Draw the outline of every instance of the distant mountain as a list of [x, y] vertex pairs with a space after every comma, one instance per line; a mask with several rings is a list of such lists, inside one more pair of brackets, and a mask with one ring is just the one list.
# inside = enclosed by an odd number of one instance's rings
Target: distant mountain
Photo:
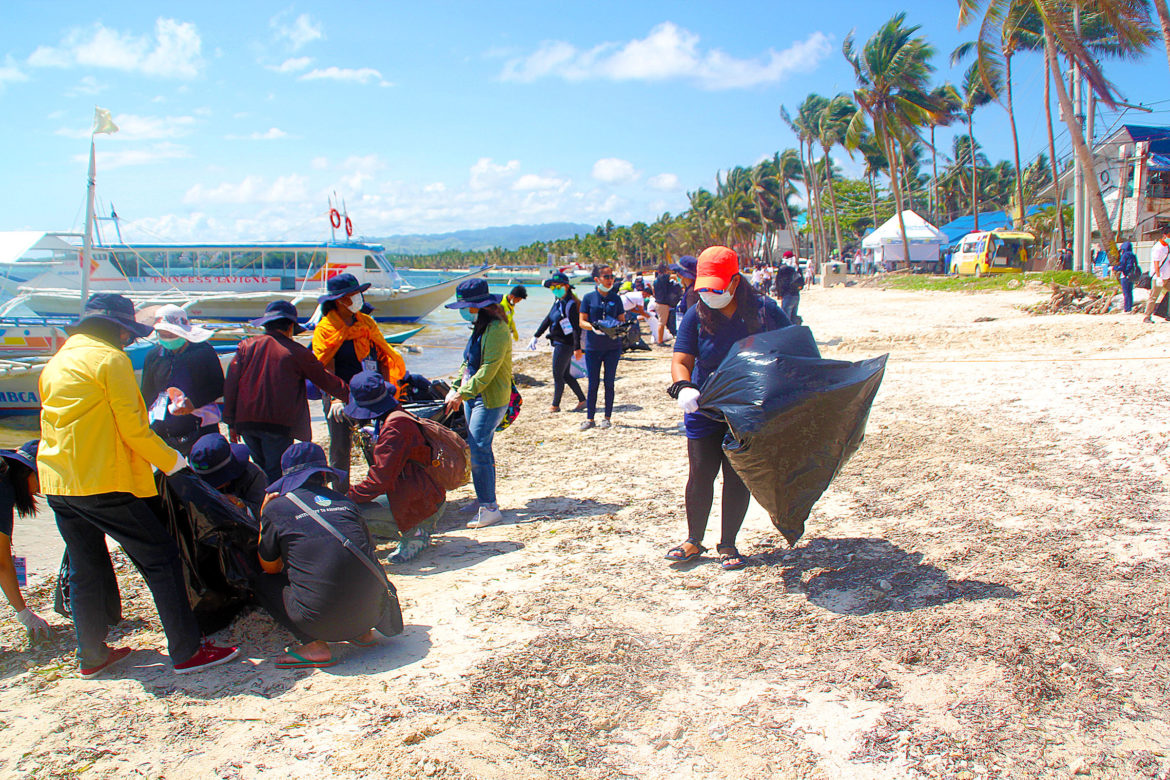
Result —
[[592, 232], [596, 226], [577, 223], [547, 223], [535, 225], [516, 225], [449, 232], [436, 234], [408, 234], [366, 239], [371, 243], [382, 243], [390, 253], [422, 255], [446, 250], [479, 251], [500, 247], [509, 251], [539, 241], [550, 241], [567, 238]]

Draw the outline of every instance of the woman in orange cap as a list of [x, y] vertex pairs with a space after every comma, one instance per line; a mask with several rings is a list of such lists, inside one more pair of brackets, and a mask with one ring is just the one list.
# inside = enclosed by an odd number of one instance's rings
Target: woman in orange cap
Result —
[[725, 246], [712, 246], [698, 256], [694, 286], [700, 302], [688, 309], [679, 325], [674, 347], [671, 371], [673, 383], [668, 391], [683, 411], [687, 441], [689, 470], [685, 499], [689, 538], [666, 554], [667, 559], [676, 562], [691, 561], [706, 551], [702, 543], [713, 498], [715, 477], [722, 468], [723, 480], [721, 539], [716, 547], [723, 569], [740, 569], [748, 563], [736, 548], [736, 539], [750, 500], [750, 493], [723, 453], [722, 442], [728, 428], [726, 423], [699, 413], [701, 384], [719, 365], [735, 343], [751, 334], [787, 326], [791, 323], [774, 300], [758, 294], [741, 276], [737, 254]]

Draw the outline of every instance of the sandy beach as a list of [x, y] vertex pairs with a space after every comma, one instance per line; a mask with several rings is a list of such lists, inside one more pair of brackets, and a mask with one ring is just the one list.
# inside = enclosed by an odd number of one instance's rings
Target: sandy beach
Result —
[[[110, 639], [139, 649], [106, 679], [83, 680], [77, 675], [70, 625], [52, 611], [48, 581], [34, 581], [29, 602], [58, 629], [54, 641], [30, 651], [11, 613], [0, 622], [0, 777], [199, 777], [670, 778], [1165, 777], [1170, 767], [1170, 533], [1166, 373], [1170, 366], [1170, 325], [1144, 326], [1137, 315], [1029, 316], [1021, 308], [1048, 297], [1042, 286], [986, 294], [914, 293], [855, 286], [808, 290], [800, 306], [826, 357], [857, 360], [889, 352], [890, 360], [863, 444], [812, 512], [804, 538], [791, 550], [754, 503], [739, 539], [754, 565], [739, 572], [722, 572], [712, 557], [676, 568], [662, 554], [686, 536], [682, 504], [686, 459], [679, 412], [667, 394], [669, 351], [634, 353], [620, 364], [614, 429], [578, 432], [581, 414], [547, 413], [551, 392], [547, 351], [517, 363], [517, 372], [531, 380], [519, 420], [496, 439], [502, 525], [472, 531], [450, 510], [431, 549], [409, 564], [387, 567], [403, 602], [407, 631], [369, 651], [340, 646], [341, 665], [315, 672], [277, 670], [271, 661], [292, 638], [262, 613], [248, 613], [214, 639], [240, 645], [244, 660], [190, 678], [173, 675], [149, 592], [126, 563], [119, 570], [127, 617]], [[471, 497], [470, 485], [452, 494], [452, 511]], [[713, 547], [719, 523], [716, 504], [706, 542]]]

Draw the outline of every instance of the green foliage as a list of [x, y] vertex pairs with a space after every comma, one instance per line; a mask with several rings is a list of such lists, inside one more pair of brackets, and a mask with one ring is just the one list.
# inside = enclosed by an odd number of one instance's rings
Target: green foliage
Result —
[[890, 275], [879, 280], [878, 285], [890, 289], [924, 291], [965, 292], [1003, 291], [1017, 288], [1023, 284], [1038, 282], [1044, 285], [1059, 284], [1063, 286], [1078, 286], [1088, 291], [1094, 291], [1112, 288], [1117, 289], [1119, 284], [1113, 279], [1100, 279], [1088, 273], [1069, 271], [1045, 271], [1007, 274], [995, 274], [981, 277], [967, 276], [941, 276], [920, 274]]

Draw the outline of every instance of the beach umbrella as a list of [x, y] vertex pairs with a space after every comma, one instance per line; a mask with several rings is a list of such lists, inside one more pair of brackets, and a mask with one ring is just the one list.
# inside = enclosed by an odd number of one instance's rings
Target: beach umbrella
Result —
[[722, 445], [731, 464], [790, 545], [799, 540], [812, 507], [862, 441], [870, 408], [881, 383], [888, 355], [858, 362], [822, 359], [810, 330], [802, 326], [792, 326], [750, 336], [736, 343], [716, 371], [705, 380], [701, 390], [699, 411], [728, 424], [730, 430]]

